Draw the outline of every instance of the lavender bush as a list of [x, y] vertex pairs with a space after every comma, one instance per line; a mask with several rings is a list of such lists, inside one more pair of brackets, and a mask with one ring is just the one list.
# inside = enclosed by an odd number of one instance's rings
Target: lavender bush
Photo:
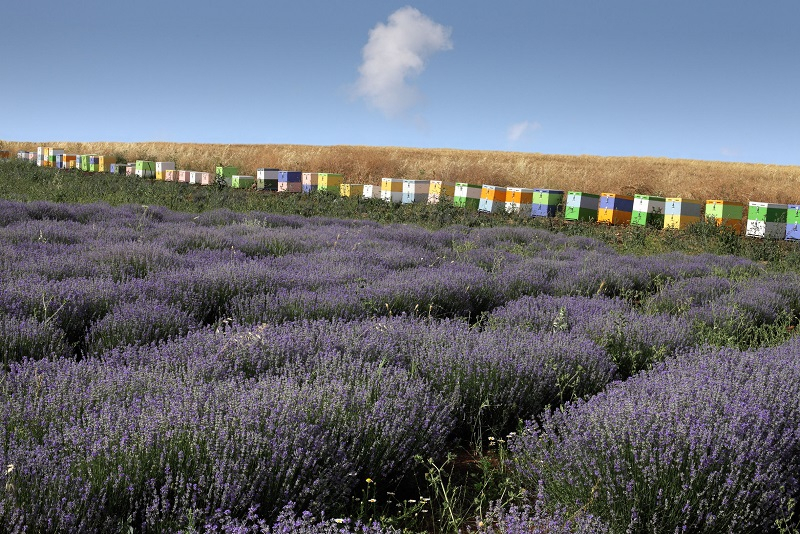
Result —
[[49, 323], [44, 323], [32, 318], [22, 319], [0, 315], [0, 361], [3, 367], [7, 367], [10, 362], [17, 362], [28, 359], [56, 358], [66, 356], [69, 352], [63, 331]]
[[65, 360], [15, 368], [5, 377], [3, 437], [7, 445], [2, 461], [15, 467], [7, 476], [13, 488], [0, 498], [0, 521], [11, 529], [27, 527], [34, 530], [115, 531], [126, 525], [142, 530], [176, 530], [196, 521], [214, 517], [218, 510], [231, 510], [232, 517], [245, 517], [252, 507], [263, 518], [273, 518], [290, 499], [313, 509], [340, 510], [367, 477], [398, 481], [413, 469], [413, 455], [438, 456], [445, 449], [452, 425], [450, 404], [399, 369], [323, 355], [311, 376], [298, 368], [279, 376], [266, 375], [257, 380], [221, 379], [209, 380], [177, 364], [168, 353], [165, 360], [156, 355], [146, 366], [106, 364], [104, 368], [90, 358], [75, 364]]
[[538, 297], [527, 296], [508, 303], [492, 312], [488, 317], [489, 327], [521, 327], [539, 332], [563, 331], [593, 341], [605, 349], [609, 357], [618, 366], [618, 377], [625, 378], [666, 358], [682, 352], [697, 344], [690, 320], [665, 314], [648, 315], [635, 311], [629, 303], [621, 299], [610, 299], [603, 297], [555, 297], [543, 295]]
[[529, 422], [525, 432], [510, 443], [516, 470], [526, 488], [542, 482], [546, 497], [572, 510], [584, 510], [608, 522], [613, 531], [662, 532], [719, 532], [770, 531], [780, 515], [780, 502], [798, 495], [798, 465], [800, 438], [796, 430], [800, 417], [800, 343], [796, 342], [777, 348], [744, 353], [729, 349], [703, 352], [666, 362], [663, 366], [610, 387], [587, 402], [575, 402], [562, 411], [542, 414], [538, 423]]
[[545, 499], [543, 495], [538, 495], [535, 505], [510, 505], [507, 509], [497, 502], [493, 503], [485, 515], [475, 519], [476, 528], [467, 530], [479, 534], [603, 534], [612, 532], [608, 526], [596, 517], [581, 512], [575, 513], [569, 513], [560, 507], [550, 511], [545, 505]]
[[85, 342], [85, 352], [90, 353], [100, 353], [110, 348], [135, 344], [146, 345], [151, 343], [186, 334], [189, 330], [198, 326], [197, 322], [186, 312], [172, 305], [148, 299], [140, 299], [135, 301], [116, 304], [109, 314], [91, 324]]

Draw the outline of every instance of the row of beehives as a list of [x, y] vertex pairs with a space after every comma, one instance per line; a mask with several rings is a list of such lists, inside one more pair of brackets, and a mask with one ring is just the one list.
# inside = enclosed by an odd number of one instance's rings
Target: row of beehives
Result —
[[480, 184], [457, 183], [451, 184], [437, 180], [412, 180], [397, 178], [383, 178], [380, 186], [343, 183], [343, 175], [336, 173], [315, 173], [265, 168], [258, 169], [256, 176], [240, 175], [236, 166], [217, 166], [214, 173], [175, 169], [175, 163], [138, 160], [134, 163], [118, 164], [111, 158], [98, 155], [66, 155], [63, 149], [39, 147], [36, 152], [18, 151], [18, 158], [36, 161], [37, 165], [79, 169], [89, 172], [109, 172], [200, 185], [222, 182], [232, 188], [254, 188], [258, 190], [303, 193], [330, 191], [345, 197], [379, 198], [393, 203], [437, 203], [441, 197], [451, 197], [456, 206], [475, 209], [488, 213], [505, 212], [534, 217], [554, 217], [561, 214], [567, 220], [593, 221], [617, 225], [624, 224], [682, 229], [705, 218], [727, 227], [739, 235], [744, 229], [746, 236], [782, 239], [800, 239], [800, 205], [757, 202], [748, 202], [746, 218], [744, 204], [722, 200], [700, 201], [682, 198], [669, 198], [646, 195], [627, 196], [610, 193], [596, 194], [572, 191], [559, 190], [504, 187]]
[[596, 194], [574, 191], [565, 192], [560, 190], [515, 188], [485, 185], [476, 187], [481, 187], [477, 203], [478, 210], [486, 212], [507, 212], [525, 214], [535, 217], [552, 217], [563, 212], [564, 219], [590, 221], [617, 225], [626, 224], [664, 228], [684, 229], [705, 219], [729, 228], [736, 234], [741, 234], [744, 229], [746, 236], [782, 239], [800, 239], [800, 204], [781, 204], [752, 201], [748, 203], [745, 217], [745, 204], [723, 200], [711, 200], [701, 201], [676, 197], [662, 197], [640, 194], [628, 196], [611, 193]]

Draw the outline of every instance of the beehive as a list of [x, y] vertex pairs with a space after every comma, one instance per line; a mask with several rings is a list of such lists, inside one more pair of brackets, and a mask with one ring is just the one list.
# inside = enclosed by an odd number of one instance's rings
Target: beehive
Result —
[[61, 168], [61, 164], [63, 161], [64, 149], [58, 148], [50, 148], [49, 158], [50, 166], [52, 167]]
[[785, 239], [790, 240], [800, 240], [800, 204], [791, 204], [787, 206], [787, 224], [785, 236]]
[[89, 160], [88, 172], [100, 172], [100, 155], [90, 155]]
[[244, 175], [240, 175], [236, 174], [236, 175], [231, 176], [231, 188], [245, 189], [250, 187], [255, 184], [256, 178], [253, 176]]
[[725, 226], [731, 229], [737, 234], [741, 234], [744, 205], [739, 203], [721, 200], [707, 200], [706, 202], [704, 215], [706, 220], [714, 223], [719, 226]]
[[125, 165], [125, 174], [129, 176], [135, 176], [136, 174], [136, 164], [134, 163], [130, 163]]
[[340, 187], [340, 193], [342, 197], [355, 198], [361, 197], [363, 194], [364, 184], [342, 184]]
[[482, 187], [482, 185], [462, 182], [456, 182], [453, 195], [453, 204], [458, 207], [462, 207], [472, 209], [478, 209], [480, 202]]
[[77, 154], [76, 153], [75, 168], [80, 170], [82, 166], [82, 163], [83, 155]]
[[155, 176], [155, 162], [146, 160], [136, 160], [135, 167], [135, 174], [140, 177], [146, 178], [150, 178]]
[[298, 171], [287, 171], [283, 170], [278, 172], [278, 191], [287, 192], [300, 193], [302, 190], [302, 172]]
[[107, 156], [101, 155], [99, 160], [100, 172], [109, 172], [113, 173], [114, 171], [111, 170], [111, 165], [117, 162], [115, 156]]
[[304, 172], [301, 179], [302, 191], [304, 193], [311, 193], [317, 190], [318, 186], [318, 173]]
[[177, 174], [177, 181], [181, 183], [189, 183], [191, 171], [187, 170], [179, 170]]
[[177, 178], [177, 171], [174, 169], [168, 169], [164, 171], [163, 170], [164, 174], [163, 177], [164, 181], [173, 182], [175, 182]]
[[[82, 158], [81, 157], [81, 162], [80, 169], [85, 172], [91, 172], [90, 170], [92, 167], [93, 158], [97, 158], [97, 154], [84, 154]], [[93, 160], [96, 161], [98, 160]]]
[[76, 155], [72, 154], [65, 154], [63, 158], [63, 168], [68, 169], [75, 169], [76, 161]]
[[565, 206], [564, 219], [569, 220], [596, 221], [598, 217], [599, 201], [600, 195], [596, 194], [574, 191], [567, 192], [567, 198]]
[[274, 191], [278, 191], [278, 177], [279, 169], [275, 168], [261, 168], [257, 169], [256, 180], [256, 188], [259, 190]]
[[428, 197], [427, 204], [438, 204], [442, 198], [452, 198], [454, 193], [454, 184], [440, 180], [431, 180]]
[[37, 157], [37, 161], [38, 165], [45, 167], [49, 166], [49, 147], [39, 147], [40, 152]]
[[36, 153], [34, 152], [29, 152], [28, 157], [29, 161], [34, 162], [36, 161]]
[[221, 178], [228, 187], [232, 187], [232, 175], [238, 175], [239, 171], [237, 167], [231, 166], [215, 166], [215, 178]]
[[200, 171], [189, 171], [189, 179], [188, 183], [194, 185], [201, 185], [202, 179], [201, 174], [203, 173]]
[[598, 209], [598, 222], [616, 225], [630, 224], [633, 208], [634, 197], [609, 193], [601, 193]]
[[17, 153], [17, 159], [27, 160], [28, 158], [28, 153], [27, 151], [19, 150]]
[[527, 217], [531, 216], [533, 195], [534, 190], [530, 188], [514, 188], [508, 187], [507, 191], [505, 207], [505, 211], [509, 213], [516, 213], [525, 215]]
[[380, 199], [381, 193], [380, 186], [369, 184], [365, 184], [363, 188], [362, 193], [363, 198], [372, 199]]
[[478, 210], [487, 213], [495, 213], [504, 212], [507, 193], [507, 188], [499, 186], [489, 185], [484, 184], [482, 187], [480, 200]]
[[531, 215], [534, 217], [555, 217], [563, 203], [564, 191], [550, 189], [534, 188], [532, 200]]
[[381, 181], [381, 199], [393, 203], [402, 203], [403, 195], [403, 186], [404, 180], [400, 178], [390, 178], [384, 177]]
[[644, 226], [648, 226], [660, 228], [664, 228], [664, 216], [666, 199], [663, 197], [636, 194], [634, 198], [633, 210], [631, 220], [631, 225]]
[[411, 180], [407, 179], [403, 181], [403, 189], [402, 204], [427, 203], [430, 187], [430, 180]]
[[216, 178], [216, 174], [213, 174], [209, 172], [200, 172], [200, 185], [208, 186], [213, 184]]
[[37, 166], [41, 166], [43, 165], [44, 155], [44, 147], [37, 147], [36, 160], [36, 161]]
[[678, 197], [672, 197], [665, 200], [664, 221], [664, 228], [681, 229], [685, 229], [691, 225], [701, 221], [703, 205], [700, 201]]
[[165, 180], [165, 170], [175, 170], [175, 163], [170, 161], [171, 162], [163, 161], [156, 161], [155, 164], [155, 179], [161, 181]]
[[746, 235], [752, 237], [779, 239], [785, 239], [787, 229], [788, 209], [788, 205], [784, 204], [780, 204], [759, 202], [750, 202], [748, 206], [747, 217]]
[[339, 193], [340, 187], [343, 181], [343, 175], [336, 173], [318, 173], [318, 191], [324, 192], [325, 191], [337, 194]]

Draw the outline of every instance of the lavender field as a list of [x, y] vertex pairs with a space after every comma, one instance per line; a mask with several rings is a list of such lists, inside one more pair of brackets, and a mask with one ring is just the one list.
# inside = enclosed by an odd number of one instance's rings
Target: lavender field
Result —
[[[434, 231], [413, 226], [221, 210], [189, 215], [151, 206], [0, 201], [0, 393], [2, 397], [0, 530], [14, 532], [367, 532], [472, 530], [479, 532], [789, 532], [794, 499], [800, 498], [800, 343], [793, 334], [800, 310], [800, 272], [772, 272], [766, 265], [734, 256], [667, 254], [629, 257], [596, 240], [530, 228], [446, 228]], [[469, 449], [488, 450], [500, 437], [508, 439], [496, 465], [515, 487], [456, 526], [447, 499], [420, 484], [425, 465], [442, 465], [451, 453]], [[431, 500], [424, 519], [404, 521], [386, 511], [364, 514], [364, 498], [374, 487], [376, 500]]]

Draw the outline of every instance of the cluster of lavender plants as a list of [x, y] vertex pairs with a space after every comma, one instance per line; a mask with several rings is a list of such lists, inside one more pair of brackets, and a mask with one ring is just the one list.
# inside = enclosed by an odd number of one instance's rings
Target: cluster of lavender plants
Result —
[[195, 369], [214, 365], [202, 349], [192, 353], [192, 341], [163, 351], [153, 346], [146, 365], [126, 361], [124, 350], [115, 361], [88, 358], [78, 363], [67, 359], [12, 365], [4, 380], [2, 437], [6, 449], [1, 453], [3, 465], [11, 466], [6, 474], [6, 490], [0, 499], [0, 521], [10, 529], [25, 528], [42, 531], [116, 531], [125, 525], [144, 530], [185, 528], [192, 521], [212, 520], [222, 509], [239, 518], [254, 513], [272, 519], [289, 500], [314, 510], [340, 510], [367, 477], [397, 482], [413, 471], [415, 454], [438, 458], [446, 448], [453, 424], [451, 403], [400, 368], [361, 361], [336, 354], [317, 354], [313, 373], [293, 365], [252, 379], [239, 376], [209, 378]]
[[795, 340], [780, 347], [748, 352], [725, 349], [695, 352], [613, 386], [588, 401], [569, 404], [565, 410], [542, 414], [537, 422], [529, 422], [525, 431], [511, 442], [516, 471], [528, 488], [542, 483], [546, 497], [572, 510], [587, 511], [608, 522], [613, 531], [660, 532], [770, 532], [781, 517], [784, 502], [799, 495], [798, 474], [800, 451], [800, 342]]
[[[542, 481], [542, 498], [533, 506], [491, 511], [481, 531], [552, 531], [616, 529], [625, 513], [631, 525], [662, 525], [641, 511], [639, 483], [661, 480], [639, 462], [652, 435], [627, 426], [649, 415], [674, 427], [660, 459], [685, 460], [689, 474], [664, 468], [667, 475], [706, 482], [722, 495], [680, 511], [691, 530], [696, 505], [710, 525], [727, 525], [713, 507], [765, 506], [795, 491], [792, 481], [775, 478], [773, 470], [797, 468], [725, 436], [705, 452], [691, 440], [701, 432], [680, 422], [680, 409], [697, 411], [706, 445], [719, 433], [743, 433], [741, 425], [767, 413], [759, 424], [768, 437], [794, 447], [781, 432], [794, 411], [776, 413], [767, 405], [796, 392], [780, 385], [781, 397], [758, 397], [742, 371], [722, 378], [723, 362], [754, 372], [756, 357], [782, 361], [775, 352], [692, 354], [695, 347], [745, 332], [749, 344], [777, 342], [782, 337], [759, 338], [768, 328], [789, 335], [800, 310], [800, 277], [767, 274], [762, 266], [736, 257], [672, 255], [627, 257], [592, 239], [524, 228], [446, 228], [435, 232], [411, 226], [218, 210], [194, 216], [151, 207], [0, 202], [0, 330], [3, 464], [8, 466], [0, 493], [0, 524], [5, 530], [62, 531], [193, 530], [237, 532], [324, 531], [381, 531], [381, 527], [325, 519], [323, 512], [340, 515], [370, 477], [386, 488], [403, 488], [418, 467], [414, 457], [441, 459], [455, 446], [478, 442], [516, 429], [522, 420], [542, 417], [515, 445], [517, 470], [529, 489]], [[623, 470], [610, 478], [598, 465], [605, 449]], [[757, 404], [761, 412], [737, 411], [718, 400], [727, 397]], [[753, 515], [730, 525], [766, 525], [770, 517]], [[690, 498], [674, 492], [656, 499], [656, 507]], [[677, 379], [685, 381], [668, 394], [647, 394]], [[757, 379], [782, 380], [771, 363]], [[747, 483], [738, 454], [756, 466]], [[665, 366], [611, 386], [663, 360]], [[584, 456], [601, 472], [581, 471]], [[701, 459], [679, 454], [682, 442]], [[290, 501], [310, 516], [283, 508]], [[585, 399], [562, 410], [556, 408], [573, 399]]]
[[619, 298], [539, 295], [522, 297], [494, 310], [490, 316], [489, 324], [494, 327], [514, 327], [539, 332], [562, 331], [590, 340], [603, 347], [618, 367], [619, 377], [624, 378], [649, 367], [654, 363], [687, 350], [696, 345], [696, 337], [691, 321], [683, 317], [660, 314], [644, 314], [634, 309], [630, 303]]

